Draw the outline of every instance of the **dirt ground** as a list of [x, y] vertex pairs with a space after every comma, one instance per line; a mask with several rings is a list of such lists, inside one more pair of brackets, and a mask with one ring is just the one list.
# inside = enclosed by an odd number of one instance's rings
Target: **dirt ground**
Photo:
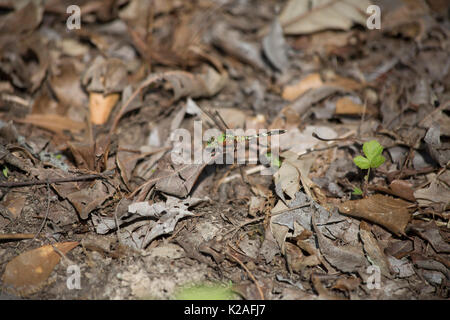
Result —
[[[385, 1], [207, 0], [185, 1], [176, 0], [6, 1], [0, 1], [0, 230], [0, 299], [49, 299], [249, 299], [284, 300], [449, 299], [450, 272], [450, 5], [444, 0]], [[181, 163], [174, 160], [187, 143], [189, 152]], [[232, 151], [242, 145], [246, 152]], [[201, 162], [194, 161], [199, 149]], [[246, 161], [237, 165], [240, 154]]]

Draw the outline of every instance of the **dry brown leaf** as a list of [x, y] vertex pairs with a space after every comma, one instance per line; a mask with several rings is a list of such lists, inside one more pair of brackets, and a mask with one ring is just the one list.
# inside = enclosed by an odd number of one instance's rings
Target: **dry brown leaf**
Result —
[[353, 100], [347, 97], [341, 97], [343, 98], [339, 98], [336, 102], [335, 114], [338, 115], [360, 115], [370, 113], [369, 110], [362, 105], [353, 101]]
[[56, 133], [62, 133], [65, 129], [73, 133], [78, 133], [84, 129], [85, 129], [86, 125], [85, 123], [71, 120], [67, 117], [55, 114], [28, 114], [25, 118], [21, 119], [17, 119], [14, 121], [21, 123], [27, 123], [35, 125], [44, 129], [46, 129]]
[[377, 194], [368, 198], [359, 200], [353, 200], [347, 201], [339, 205], [339, 211], [344, 214], [354, 217], [362, 218], [380, 225], [393, 232], [398, 235], [404, 235], [406, 226], [410, 220], [411, 216], [407, 209], [410, 204], [404, 200], [396, 199], [386, 196]]
[[[334, 93], [334, 91], [338, 91], [349, 92], [353, 91], [358, 90], [364, 87], [364, 84], [356, 81], [350, 78], [343, 77], [335, 74], [329, 75], [327, 79], [323, 80], [319, 73], [312, 73], [294, 84], [285, 87], [282, 94], [283, 98], [289, 101], [293, 101], [303, 96], [303, 95], [307, 96], [305, 93], [309, 91], [310, 96], [314, 91], [323, 92], [331, 91], [333, 91], [327, 94], [324, 93], [325, 96], [320, 98], [321, 99], [330, 94]], [[322, 96], [322, 94], [316, 93], [316, 95]]]
[[367, 17], [365, 13], [367, 8], [371, 3], [366, 0], [348, 0], [344, 1], [340, 0], [316, 0], [312, 1], [296, 0], [290, 0], [281, 13], [279, 19], [284, 30], [285, 34], [305, 34], [327, 29], [340, 29], [347, 30], [355, 23], [365, 24]]
[[[52, 245], [46, 245], [39, 248], [28, 251], [21, 254], [10, 261], [7, 265], [4, 273], [2, 277], [3, 285], [15, 293], [26, 296], [40, 290], [56, 265], [59, 263], [61, 256], [53, 249]], [[53, 245], [58, 250], [65, 254], [74, 248], [80, 243], [77, 242], [66, 242], [62, 243], [57, 243]]]
[[89, 105], [91, 120], [92, 124], [101, 125], [106, 123], [112, 110], [118, 101], [120, 96], [118, 93], [112, 93], [105, 96], [102, 93], [90, 92], [89, 99]]
[[383, 251], [378, 244], [376, 239], [371, 232], [371, 226], [365, 222], [361, 220], [360, 227], [360, 236], [364, 246], [364, 250], [370, 259], [371, 263], [377, 265], [380, 269], [381, 274], [387, 277], [391, 278], [391, 269], [388, 261]]
[[127, 84], [127, 68], [122, 60], [115, 58], [108, 58], [106, 61], [102, 56], [98, 56], [89, 66], [85, 72], [81, 80], [83, 85], [90, 92], [101, 92], [105, 94], [116, 93], [122, 92]]
[[38, 2], [33, 1], [29, 1], [26, 5], [2, 17], [0, 21], [0, 29], [2, 34], [21, 34], [19, 33], [30, 31], [36, 28], [41, 23], [44, 11], [43, 5]]
[[294, 100], [310, 89], [320, 87], [324, 84], [319, 73], [312, 73], [307, 76], [295, 84], [291, 85], [285, 87], [282, 94], [283, 99], [290, 101]]
[[367, 261], [361, 248], [354, 246], [350, 245], [340, 246], [335, 245], [333, 242], [324, 236], [317, 226], [316, 219], [314, 215], [312, 215], [312, 224], [318, 241], [319, 247], [321, 253], [328, 262], [334, 267], [338, 269], [343, 272], [356, 272], [362, 269], [367, 265]]
[[414, 196], [413, 186], [410, 182], [403, 180], [394, 180], [390, 183], [389, 187], [392, 191], [393, 194], [410, 201], [416, 201], [415, 197]]

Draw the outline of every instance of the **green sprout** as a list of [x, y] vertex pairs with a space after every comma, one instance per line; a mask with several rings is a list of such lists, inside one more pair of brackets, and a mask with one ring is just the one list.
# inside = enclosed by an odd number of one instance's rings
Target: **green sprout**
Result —
[[281, 160], [277, 157], [278, 158], [273, 157], [272, 153], [271, 152], [267, 152], [265, 156], [270, 161], [272, 166], [278, 168], [282, 167], [281, 166]]
[[227, 285], [218, 284], [212, 285], [200, 284], [192, 286], [188, 286], [183, 288], [176, 293], [175, 299], [180, 300], [230, 300], [235, 298], [235, 294], [231, 289], [232, 285], [231, 280]]
[[[369, 180], [370, 170], [373, 168], [377, 168], [382, 165], [386, 161], [385, 157], [381, 155], [383, 151], [383, 147], [379, 143], [377, 140], [372, 140], [363, 144], [363, 151], [365, 156], [356, 156], [353, 160], [356, 165], [361, 169], [368, 170], [365, 179], [366, 184]], [[358, 188], [355, 188], [353, 194], [362, 194], [362, 190]]]
[[363, 191], [359, 188], [358, 187], [354, 187], [353, 191], [353, 195], [363, 195]]
[[3, 169], [2, 168], [2, 172], [5, 178], [8, 178], [9, 171], [7, 166], [5, 165]]

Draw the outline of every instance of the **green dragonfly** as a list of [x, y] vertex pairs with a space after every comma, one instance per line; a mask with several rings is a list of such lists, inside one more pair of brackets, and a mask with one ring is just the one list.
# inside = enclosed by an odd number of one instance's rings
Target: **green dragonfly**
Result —
[[[229, 132], [231, 131], [223, 119], [217, 111], [213, 115], [209, 110], [205, 110], [201, 109], [208, 117], [212, 119], [215, 123], [222, 131], [226, 131], [226, 133], [222, 133], [216, 136], [211, 137], [206, 143], [206, 150], [212, 151], [210, 156], [220, 156], [224, 150], [226, 154], [226, 152], [230, 151], [229, 147], [233, 147], [234, 155], [236, 159], [238, 149], [237, 145], [240, 143], [248, 142], [252, 140], [270, 136], [283, 134], [287, 131], [282, 129], [276, 130], [272, 130], [256, 134], [246, 135], [239, 135]], [[273, 164], [278, 167], [280, 166], [279, 159], [272, 159], [272, 153], [268, 151], [265, 155], [268, 160]]]
[[287, 131], [285, 130], [272, 130], [270, 131], [252, 135], [238, 135], [223, 133], [216, 137], [211, 137], [207, 142], [207, 148], [211, 148], [222, 147], [231, 143], [238, 142], [236, 143], [249, 141], [257, 138], [283, 134]]

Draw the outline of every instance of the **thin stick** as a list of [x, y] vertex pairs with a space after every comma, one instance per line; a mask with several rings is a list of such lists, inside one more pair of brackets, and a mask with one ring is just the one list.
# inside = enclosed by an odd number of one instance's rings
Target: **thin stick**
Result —
[[29, 239], [33, 239], [35, 235], [34, 234], [24, 233], [11, 233], [9, 234], [0, 234], [0, 240], [14, 240]]
[[[244, 265], [242, 261], [241, 261], [235, 256], [230, 252], [228, 252], [228, 255], [232, 258], [245, 270], [248, 275], [252, 280], [255, 284], [259, 293], [261, 300], [265, 300], [263, 292], [261, 287], [254, 276], [253, 275], [248, 268]], [[229, 246], [230, 248], [234, 250], [230, 245]]]
[[39, 229], [35, 235], [32, 240], [35, 240], [38, 236], [39, 234], [42, 230], [45, 225], [46, 222], [49, 214], [50, 204], [50, 186], [47, 182], [47, 207], [45, 216], [43, 221]]
[[232, 232], [234, 234], [230, 237], [233, 238], [236, 232], [240, 229], [249, 224], [250, 224], [264, 220], [267, 217], [272, 217], [281, 214], [291, 211], [296, 210], [300, 208], [310, 206], [311, 204], [312, 203], [308, 203], [306, 204], [300, 205], [290, 208], [284, 209], [278, 212], [263, 216], [259, 217], [249, 220], [230, 230], [225, 233], [224, 235], [226, 235]]
[[6, 182], [0, 183], [0, 187], [7, 187], [9, 188], [20, 187], [36, 185], [51, 184], [57, 183], [72, 182], [90, 180], [100, 178], [105, 178], [105, 175], [101, 174], [86, 174], [88, 175], [84, 175], [76, 177], [62, 178], [42, 180], [23, 181], [13, 182]]

